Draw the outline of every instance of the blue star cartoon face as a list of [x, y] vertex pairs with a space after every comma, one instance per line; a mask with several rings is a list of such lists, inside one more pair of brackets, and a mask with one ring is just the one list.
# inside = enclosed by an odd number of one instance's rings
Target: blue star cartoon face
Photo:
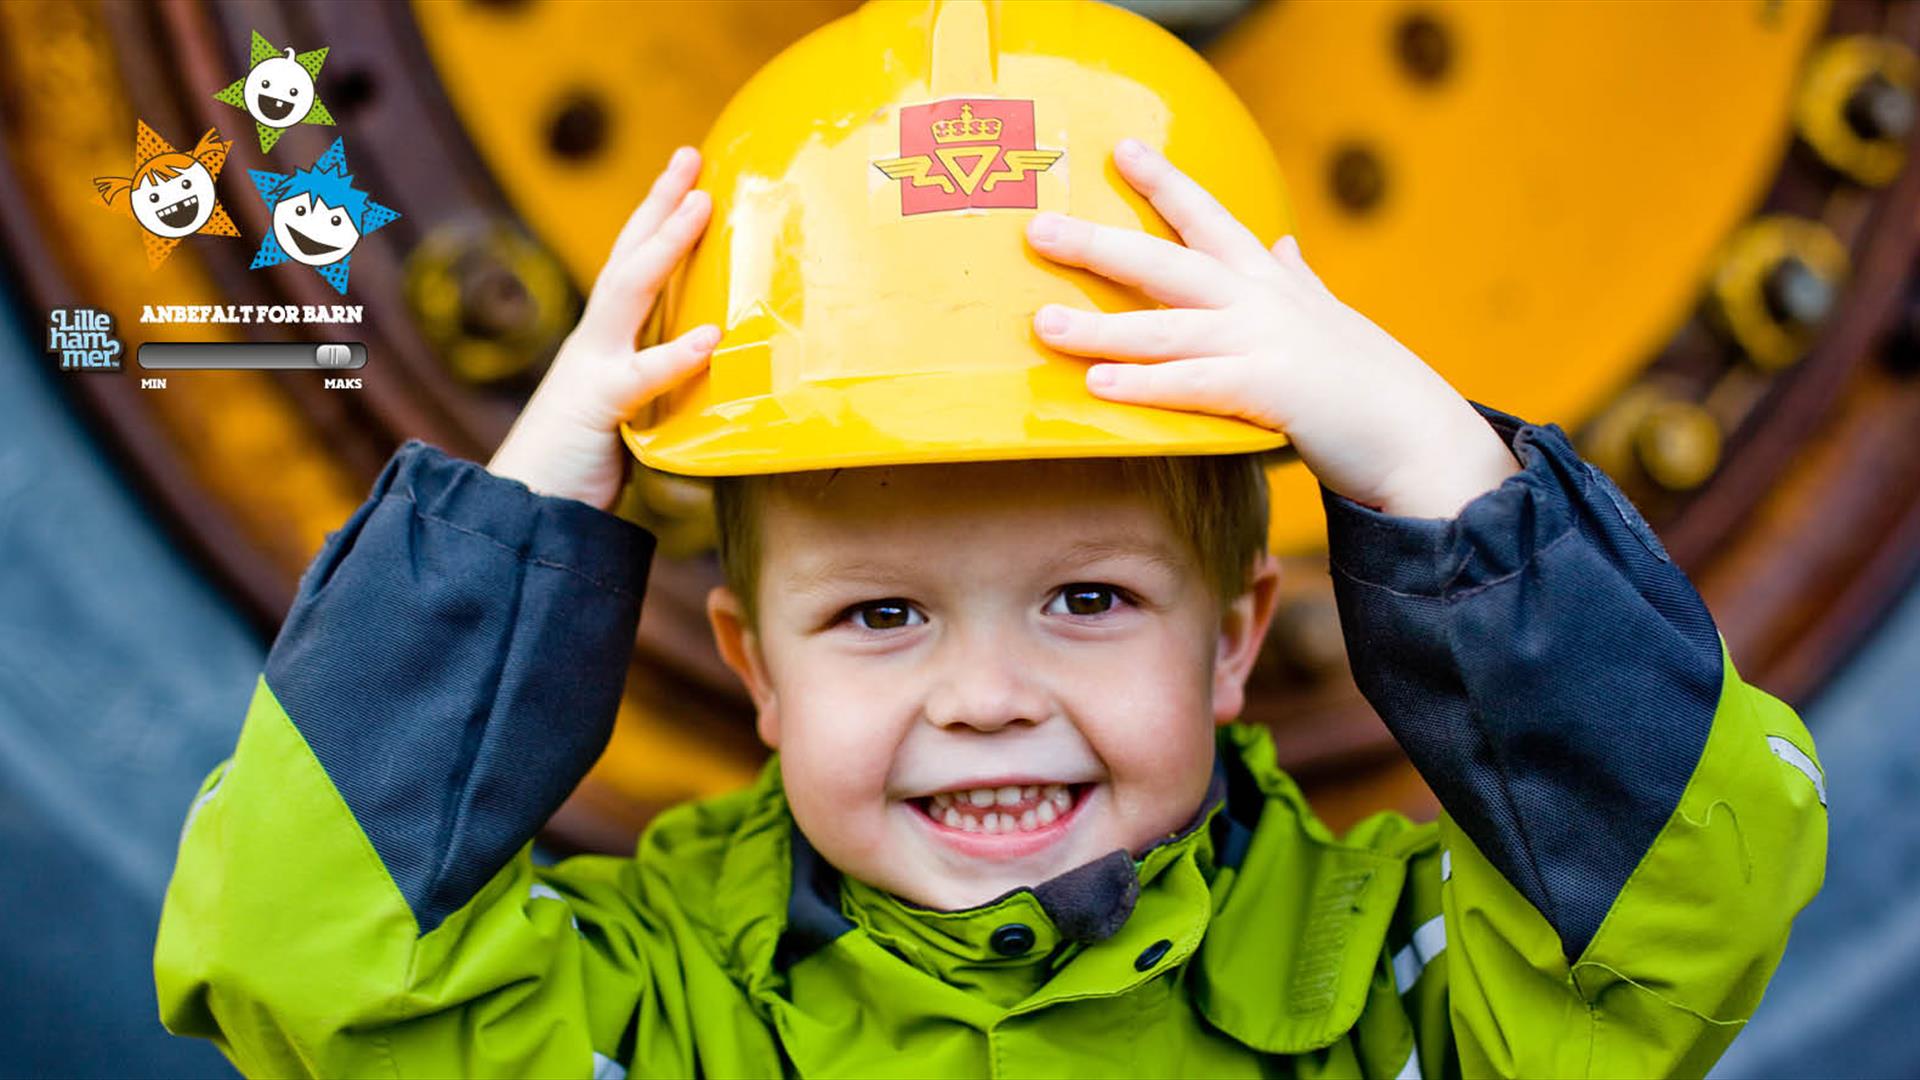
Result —
[[354, 177], [348, 172], [343, 139], [336, 139], [311, 167], [289, 174], [250, 169], [251, 178], [272, 216], [272, 228], [250, 265], [251, 270], [274, 266], [290, 260], [312, 267], [343, 296], [347, 290], [351, 256], [361, 239], [401, 216], [395, 211], [373, 201], [353, 184]]

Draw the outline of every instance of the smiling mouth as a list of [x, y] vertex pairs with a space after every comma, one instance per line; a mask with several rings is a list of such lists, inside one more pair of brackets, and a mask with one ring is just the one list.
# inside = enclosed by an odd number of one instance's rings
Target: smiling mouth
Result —
[[256, 95], [256, 105], [259, 112], [270, 120], [276, 121], [286, 118], [294, 108], [293, 101], [277, 98], [263, 93]]
[[300, 253], [310, 257], [316, 257], [338, 250], [338, 245], [328, 245], [315, 240], [290, 226], [284, 226], [287, 233]]
[[170, 228], [181, 228], [190, 225], [196, 216], [198, 207], [198, 195], [191, 195], [158, 211], [156, 217], [164, 225]]
[[1047, 832], [1073, 815], [1094, 784], [1084, 783], [1012, 786], [944, 792], [910, 800], [915, 809], [941, 829], [950, 832], [982, 835], [1035, 834]]

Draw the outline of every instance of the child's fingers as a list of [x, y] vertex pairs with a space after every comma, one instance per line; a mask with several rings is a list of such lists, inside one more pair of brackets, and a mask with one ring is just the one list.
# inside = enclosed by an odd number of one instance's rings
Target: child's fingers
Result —
[[1209, 355], [1231, 347], [1226, 339], [1231, 326], [1219, 312], [1203, 309], [1179, 308], [1110, 313], [1093, 312], [1049, 304], [1035, 313], [1035, 330], [1048, 346], [1073, 354], [1123, 360], [1155, 361]]
[[633, 212], [621, 230], [610, 250], [607, 265], [611, 266], [627, 251], [654, 233], [692, 187], [700, 167], [700, 154], [691, 147], [682, 146], [676, 150], [663, 170], [654, 180], [647, 194]]
[[1028, 224], [1027, 237], [1038, 252], [1058, 262], [1087, 269], [1126, 285], [1135, 286], [1162, 303], [1183, 307], [1221, 307], [1236, 299], [1239, 278], [1213, 257], [1137, 230], [1118, 228], [1046, 211], [1035, 216]]
[[595, 285], [580, 324], [600, 347], [624, 352], [632, 350], [639, 327], [644, 322], [659, 291], [675, 267], [699, 238], [711, 211], [711, 199], [704, 191], [686, 191], [679, 204], [652, 234], [611, 262]]
[[1268, 253], [1259, 240], [1209, 193], [1157, 151], [1134, 139], [1123, 140], [1116, 146], [1115, 161], [1123, 177], [1148, 200], [1188, 246], [1213, 256], [1229, 266], [1244, 273], [1255, 273], [1268, 263]]
[[1305, 261], [1297, 240], [1293, 235], [1289, 234], [1280, 238], [1272, 248], [1272, 253], [1281, 264], [1291, 270], [1300, 274], [1324, 290], [1324, 284]]
[[1235, 417], [1274, 426], [1259, 404], [1255, 366], [1236, 356], [1211, 356], [1144, 364], [1095, 364], [1087, 372], [1087, 387], [1092, 394], [1108, 400]]
[[722, 334], [713, 324], [705, 324], [688, 331], [676, 338], [634, 353], [623, 361], [610, 362], [607, 366], [608, 383], [603, 401], [619, 421], [630, 418], [646, 403], [706, 366]]

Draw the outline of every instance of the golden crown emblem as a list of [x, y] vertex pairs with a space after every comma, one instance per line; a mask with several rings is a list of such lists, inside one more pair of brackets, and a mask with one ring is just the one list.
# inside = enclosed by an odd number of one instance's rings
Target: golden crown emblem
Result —
[[1003, 121], [997, 118], [974, 119], [970, 103], [962, 106], [960, 118], [933, 121], [929, 126], [936, 143], [992, 141], [1000, 137]]

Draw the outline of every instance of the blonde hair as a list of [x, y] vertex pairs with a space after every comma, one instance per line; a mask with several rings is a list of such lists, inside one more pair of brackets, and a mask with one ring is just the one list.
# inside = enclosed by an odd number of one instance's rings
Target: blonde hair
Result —
[[191, 153], [172, 151], [157, 154], [140, 163], [131, 177], [100, 176], [94, 179], [96, 189], [107, 204], [111, 205], [115, 198], [136, 188], [151, 178], [160, 181], [171, 180], [181, 172], [197, 164], [207, 165], [210, 171], [222, 153], [224, 146], [216, 129], [210, 128], [200, 139]]
[[[1270, 501], [1260, 455], [1236, 455], [1121, 458], [1109, 459], [1119, 466], [1124, 487], [1144, 493], [1189, 546], [1209, 584], [1224, 605], [1248, 590], [1255, 560], [1266, 547]], [[762, 552], [758, 507], [769, 485], [781, 481], [780, 475], [717, 478], [712, 485], [719, 559], [725, 582], [742, 604], [750, 624], [757, 622], [757, 592]]]

